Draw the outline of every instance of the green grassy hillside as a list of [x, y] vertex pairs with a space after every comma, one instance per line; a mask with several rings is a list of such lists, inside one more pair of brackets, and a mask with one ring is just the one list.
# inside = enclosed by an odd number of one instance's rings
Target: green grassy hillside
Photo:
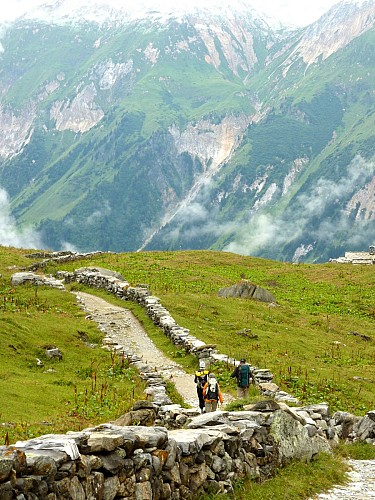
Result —
[[[54, 263], [47, 266], [45, 273], [55, 273], [58, 269], [71, 270], [84, 266], [101, 266], [118, 271], [133, 285], [146, 282], [180, 325], [189, 328], [193, 335], [208, 343], [216, 343], [219, 351], [238, 358], [244, 356], [254, 365], [272, 370], [275, 382], [282, 388], [299, 397], [303, 404], [327, 401], [332, 411], [345, 410], [361, 416], [374, 408], [375, 359], [374, 328], [375, 315], [374, 296], [375, 277], [373, 267], [334, 264], [296, 265], [220, 252], [202, 251], [182, 251], [178, 252], [147, 252], [99, 255], [57, 267]], [[134, 371], [99, 348], [102, 335], [76, 304], [73, 294], [47, 288], [19, 287], [15, 289], [10, 286], [11, 274], [35, 262], [25, 257], [29, 251], [0, 246], [0, 340], [0, 397], [2, 429], [0, 439], [5, 442], [52, 432], [64, 432], [69, 429], [78, 429], [115, 418], [128, 409], [135, 399], [141, 399], [143, 387]], [[268, 498], [282, 499], [286, 483], [292, 498], [303, 498], [342, 479], [345, 468], [339, 458], [322, 458], [310, 466], [293, 466], [263, 487], [250, 482], [236, 485], [236, 498]], [[99, 294], [111, 302], [131, 308], [143, 324], [156, 345], [192, 373], [196, 365], [196, 359], [178, 349], [153, 325], [140, 306], [119, 300], [105, 292], [92, 289], [90, 293]], [[217, 293], [220, 288], [234, 284], [244, 278], [271, 291], [276, 298], [277, 306], [251, 300], [218, 298]], [[232, 367], [217, 366], [217, 375], [224, 390], [235, 393], [234, 381], [229, 377]], [[64, 352], [62, 361], [49, 361], [44, 354], [45, 347], [57, 345]], [[43, 360], [44, 367], [37, 367], [36, 358]], [[98, 344], [97, 348], [88, 348], [85, 342]], [[72, 288], [79, 289], [80, 285], [72, 283]], [[309, 478], [308, 484], [303, 479], [307, 473]], [[361, 449], [357, 453], [369, 453]]]
[[[255, 365], [272, 369], [277, 383], [294, 393], [305, 402], [328, 401], [334, 410], [341, 408], [359, 414], [374, 408], [373, 385], [375, 378], [373, 326], [375, 318], [374, 299], [375, 277], [372, 266], [361, 266], [330, 264], [309, 265], [305, 264], [295, 265], [219, 252], [157, 252], [110, 254], [93, 258], [90, 263], [118, 270], [131, 284], [149, 283], [153, 294], [158, 296], [179, 324], [190, 329], [195, 336], [208, 343], [216, 343], [219, 351], [238, 358], [244, 355]], [[218, 289], [238, 282], [243, 277], [271, 291], [276, 296], [277, 306], [241, 299], [222, 299], [217, 296]], [[250, 338], [240, 334], [245, 328], [251, 330]], [[71, 269], [78, 266], [70, 264]]]
[[[140, 23], [106, 28], [87, 23], [82, 26], [52, 26], [29, 21], [18, 23], [6, 31], [2, 40], [0, 79], [3, 90], [1, 104], [6, 122], [20, 116], [32, 123], [27, 141], [15, 126], [11, 135], [24, 142], [21, 152], [0, 158], [0, 184], [9, 194], [11, 210], [18, 227], [31, 227], [40, 233], [44, 246], [58, 250], [68, 246], [84, 251], [99, 249], [115, 251], [201, 249], [218, 249], [280, 260], [322, 262], [337, 256], [350, 240], [357, 251], [374, 236], [374, 221], [363, 215], [363, 205], [346, 212], [348, 202], [373, 179], [375, 98], [373, 94], [375, 30], [370, 29], [331, 55], [308, 65], [294, 53], [301, 33], [289, 33], [280, 38], [251, 24], [242, 26], [254, 51], [239, 41], [238, 32], [229, 25], [223, 29], [224, 38], [203, 33], [192, 24], [172, 22], [164, 27]], [[219, 170], [209, 171], [215, 158], [228, 147], [234, 131], [240, 133], [236, 145]], [[58, 125], [60, 115], [91, 127], [83, 133]], [[182, 146], [170, 130], [171, 125], [183, 135]], [[229, 117], [239, 123], [226, 130], [225, 120]], [[99, 121], [88, 112], [101, 109], [103, 116]], [[192, 130], [205, 120], [208, 129]], [[204, 172], [208, 182], [197, 182]], [[244, 116], [249, 124], [242, 134]], [[221, 133], [213, 127], [222, 123]], [[331, 196], [320, 192], [326, 187]]]
[[[144, 385], [137, 376], [137, 371], [101, 348], [103, 335], [94, 323], [86, 320], [84, 311], [78, 306], [74, 294], [43, 287], [21, 286], [13, 289], [10, 284], [10, 276], [19, 268], [30, 264], [30, 260], [23, 257], [25, 251], [0, 246], [0, 296], [0, 366], [0, 416], [1, 425], [0, 438], [2, 444], [7, 440], [13, 442], [20, 438], [28, 438], [51, 432], [63, 432], [108, 420], [123, 413], [131, 407], [135, 399], [142, 398]], [[63, 354], [62, 361], [47, 358], [45, 350], [57, 346]], [[37, 359], [43, 363], [38, 367]]]
[[[204, 251], [200, 252], [156, 252], [108, 254], [64, 265], [62, 269], [71, 270], [86, 265], [98, 265], [119, 271], [132, 284], [147, 283], [180, 325], [189, 328], [194, 335], [207, 343], [216, 343], [219, 351], [238, 358], [244, 356], [254, 365], [271, 370], [280, 387], [298, 396], [303, 403], [327, 401], [333, 410], [346, 410], [359, 415], [374, 408], [375, 348], [373, 334], [375, 317], [374, 300], [375, 277], [372, 267], [333, 264], [311, 265], [303, 264], [295, 265], [225, 253]], [[10, 288], [10, 277], [17, 267], [31, 265], [30, 259], [24, 257], [24, 251], [2, 247], [1, 252], [1, 337], [2, 421], [46, 420], [65, 414], [67, 401], [74, 401], [75, 386], [81, 391], [91, 380], [92, 373], [110, 367], [112, 361], [100, 350], [87, 348], [83, 340], [99, 344], [101, 335], [92, 324], [85, 321], [83, 312], [76, 306], [73, 295], [55, 290], [26, 287]], [[217, 296], [218, 289], [238, 282], [243, 277], [271, 291], [277, 299], [277, 306], [243, 299], [224, 299]], [[167, 340], [157, 334], [145, 315], [138, 308], [136, 312], [154, 337], [154, 341], [163, 343], [162, 348], [172, 356], [183, 356]], [[57, 345], [70, 354], [59, 364], [45, 360], [43, 348], [49, 345]], [[36, 358], [44, 359], [45, 367], [58, 370], [45, 376], [36, 364]], [[194, 369], [194, 360], [184, 356], [180, 359], [189, 371]], [[224, 370], [221, 376], [225, 388], [233, 388]], [[38, 402], [40, 389], [46, 382], [45, 402]], [[57, 267], [50, 265], [45, 272], [55, 272]], [[114, 297], [108, 296], [108, 300], [117, 301]]]

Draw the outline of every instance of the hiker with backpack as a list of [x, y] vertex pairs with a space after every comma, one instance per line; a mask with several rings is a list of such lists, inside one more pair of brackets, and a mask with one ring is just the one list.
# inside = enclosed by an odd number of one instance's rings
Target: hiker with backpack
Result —
[[231, 377], [237, 379], [237, 394], [238, 398], [247, 399], [250, 382], [251, 377], [252, 379], [252, 374], [250, 368], [245, 359], [241, 359], [239, 365], [235, 369], [231, 375]]
[[213, 373], [208, 374], [208, 380], [203, 388], [203, 392], [205, 403], [206, 412], [212, 412], [216, 411], [219, 401], [222, 405], [223, 401], [223, 397], [218, 383]]
[[199, 402], [199, 406], [201, 413], [205, 413], [205, 403], [203, 393], [203, 389], [208, 379], [208, 374], [209, 374], [208, 370], [205, 369], [205, 364], [204, 360], [200, 360], [199, 365], [199, 370], [196, 371], [195, 374], [194, 382], [196, 383], [197, 393]]

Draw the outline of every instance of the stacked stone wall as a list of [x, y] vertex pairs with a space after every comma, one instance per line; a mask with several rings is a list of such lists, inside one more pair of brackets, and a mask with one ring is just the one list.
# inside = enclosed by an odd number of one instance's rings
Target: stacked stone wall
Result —
[[[50, 500], [67, 499], [103, 499], [108, 500], [117, 498], [142, 500], [153, 499], [192, 499], [205, 492], [231, 492], [236, 479], [245, 477], [260, 480], [271, 477], [277, 468], [285, 464], [293, 457], [308, 459], [320, 451], [330, 451], [328, 441], [318, 432], [312, 438], [302, 423], [293, 415], [282, 409], [269, 411], [219, 412], [189, 418], [185, 429], [169, 430], [165, 427], [121, 426], [109, 423], [77, 432], [70, 432], [64, 435], [48, 435], [0, 448], [0, 496], [1, 500], [14, 499], [46, 499]], [[282, 446], [278, 430], [281, 426], [289, 434]], [[164, 407], [161, 411], [167, 412], [172, 410]]]

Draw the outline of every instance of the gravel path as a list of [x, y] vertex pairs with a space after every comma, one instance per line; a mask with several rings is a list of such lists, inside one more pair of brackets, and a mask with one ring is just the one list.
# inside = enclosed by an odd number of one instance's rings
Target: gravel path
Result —
[[341, 486], [337, 486], [326, 493], [319, 494], [311, 500], [343, 500], [347, 499], [358, 500], [366, 500], [375, 499], [375, 460], [349, 460], [348, 462], [352, 469], [348, 474], [349, 482], [348, 484]]
[[[78, 301], [85, 311], [89, 313], [91, 319], [99, 324], [99, 329], [118, 344], [124, 347], [125, 351], [130, 351], [135, 354], [161, 375], [164, 380], [168, 380], [174, 383], [177, 390], [187, 404], [194, 408], [198, 408], [198, 402], [196, 390], [196, 386], [194, 382], [194, 376], [185, 372], [181, 365], [165, 356], [155, 345], [149, 337], [140, 323], [130, 310], [125, 308], [113, 305], [101, 298], [84, 292], [75, 293]], [[234, 399], [229, 395], [223, 394], [224, 402], [228, 402]]]

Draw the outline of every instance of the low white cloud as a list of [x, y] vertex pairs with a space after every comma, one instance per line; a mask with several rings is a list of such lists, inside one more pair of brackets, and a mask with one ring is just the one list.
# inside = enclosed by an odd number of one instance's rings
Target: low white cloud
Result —
[[232, 234], [237, 234], [236, 240], [226, 246], [222, 250], [244, 255], [261, 255], [271, 248], [281, 247], [293, 240], [301, 239], [306, 240], [306, 227], [311, 227], [311, 222], [320, 221], [308, 235], [308, 241], [304, 241], [300, 249], [295, 248], [298, 255], [303, 256], [313, 249], [316, 242], [323, 241], [328, 245], [345, 234], [347, 248], [357, 248], [361, 245], [366, 248], [368, 244], [375, 242], [375, 224], [372, 224], [373, 234], [368, 233], [369, 224], [363, 223], [353, 224], [342, 206], [338, 217], [336, 211], [335, 218], [331, 218], [326, 213], [328, 208], [336, 203], [341, 205], [343, 199], [347, 199], [364, 184], [365, 180], [374, 177], [375, 167], [374, 163], [368, 163], [359, 156], [352, 161], [344, 175], [337, 181], [319, 179], [312, 190], [299, 196], [291, 209], [282, 214], [276, 216], [260, 211], [249, 210], [248, 220], [218, 223], [219, 216], [217, 207], [209, 211], [207, 207], [210, 199], [210, 186], [206, 185], [197, 198], [192, 204], [180, 208], [169, 231], [165, 228], [165, 238], [171, 241], [182, 240], [186, 243], [190, 241], [208, 236], [212, 238], [228, 237]]
[[256, 214], [240, 231], [240, 236], [223, 250], [244, 255], [256, 255], [273, 246], [282, 246], [292, 239], [301, 237], [308, 223], [314, 220], [321, 220], [316, 228], [309, 233], [309, 242], [304, 243], [314, 243], [318, 241], [323, 241], [327, 244], [331, 243], [339, 236], [346, 234], [346, 243], [348, 250], [359, 245], [367, 245], [375, 240], [375, 224], [372, 225], [373, 233], [369, 235], [368, 224], [353, 224], [342, 208], [340, 217], [331, 219], [324, 212], [334, 203], [346, 198], [355, 190], [362, 186], [364, 179], [374, 176], [375, 163], [367, 163], [359, 156], [352, 161], [347, 170], [347, 175], [336, 182], [324, 179], [320, 179], [312, 191], [301, 195], [298, 199], [293, 212], [288, 211], [281, 216], [273, 216], [269, 214]]
[[16, 223], [10, 212], [9, 198], [6, 191], [2, 188], [0, 188], [0, 244], [4, 246], [11, 246], [19, 248], [39, 249], [43, 247], [40, 234], [30, 228], [28, 228], [21, 230], [16, 227]]
[[194, 202], [184, 208], [183, 211], [183, 216], [184, 218], [192, 223], [196, 223], [201, 221], [207, 219], [208, 215], [208, 212], [206, 208], [201, 204], [197, 202]]
[[61, 244], [61, 250], [64, 251], [68, 251], [76, 253], [81, 253], [79, 249], [74, 245], [67, 241], [63, 241]]
[[[303, 26], [312, 23], [327, 11], [331, 7], [339, 1], [335, 0], [317, 0], [313, 1], [293, 0], [270, 0], [266, 2], [263, 0], [249, 0], [246, 2], [239, 1], [238, 3], [246, 3], [260, 12], [264, 12], [268, 16], [275, 18], [283, 23], [298, 26]], [[141, 10], [155, 8], [160, 8], [164, 11], [171, 11], [193, 6], [199, 6], [211, 4], [220, 9], [220, 4], [230, 2], [222, 0], [207, 0], [202, 3], [202, 0], [141, 0], [137, 1], [133, 0], [101, 0], [100, 3], [121, 8], [125, 7], [129, 10]], [[12, 0], [3, 4], [0, 11], [0, 21], [12, 20], [30, 10], [31, 9], [47, 3], [50, 4], [55, 2], [44, 0]], [[69, 4], [71, 8], [81, 3], [81, 0], [69, 0]], [[236, 3], [232, 1], [231, 4]]]
[[86, 218], [86, 225], [92, 225], [97, 221], [103, 218], [108, 216], [111, 212], [111, 208], [109, 202], [106, 200], [100, 209], [94, 211], [91, 215]]

